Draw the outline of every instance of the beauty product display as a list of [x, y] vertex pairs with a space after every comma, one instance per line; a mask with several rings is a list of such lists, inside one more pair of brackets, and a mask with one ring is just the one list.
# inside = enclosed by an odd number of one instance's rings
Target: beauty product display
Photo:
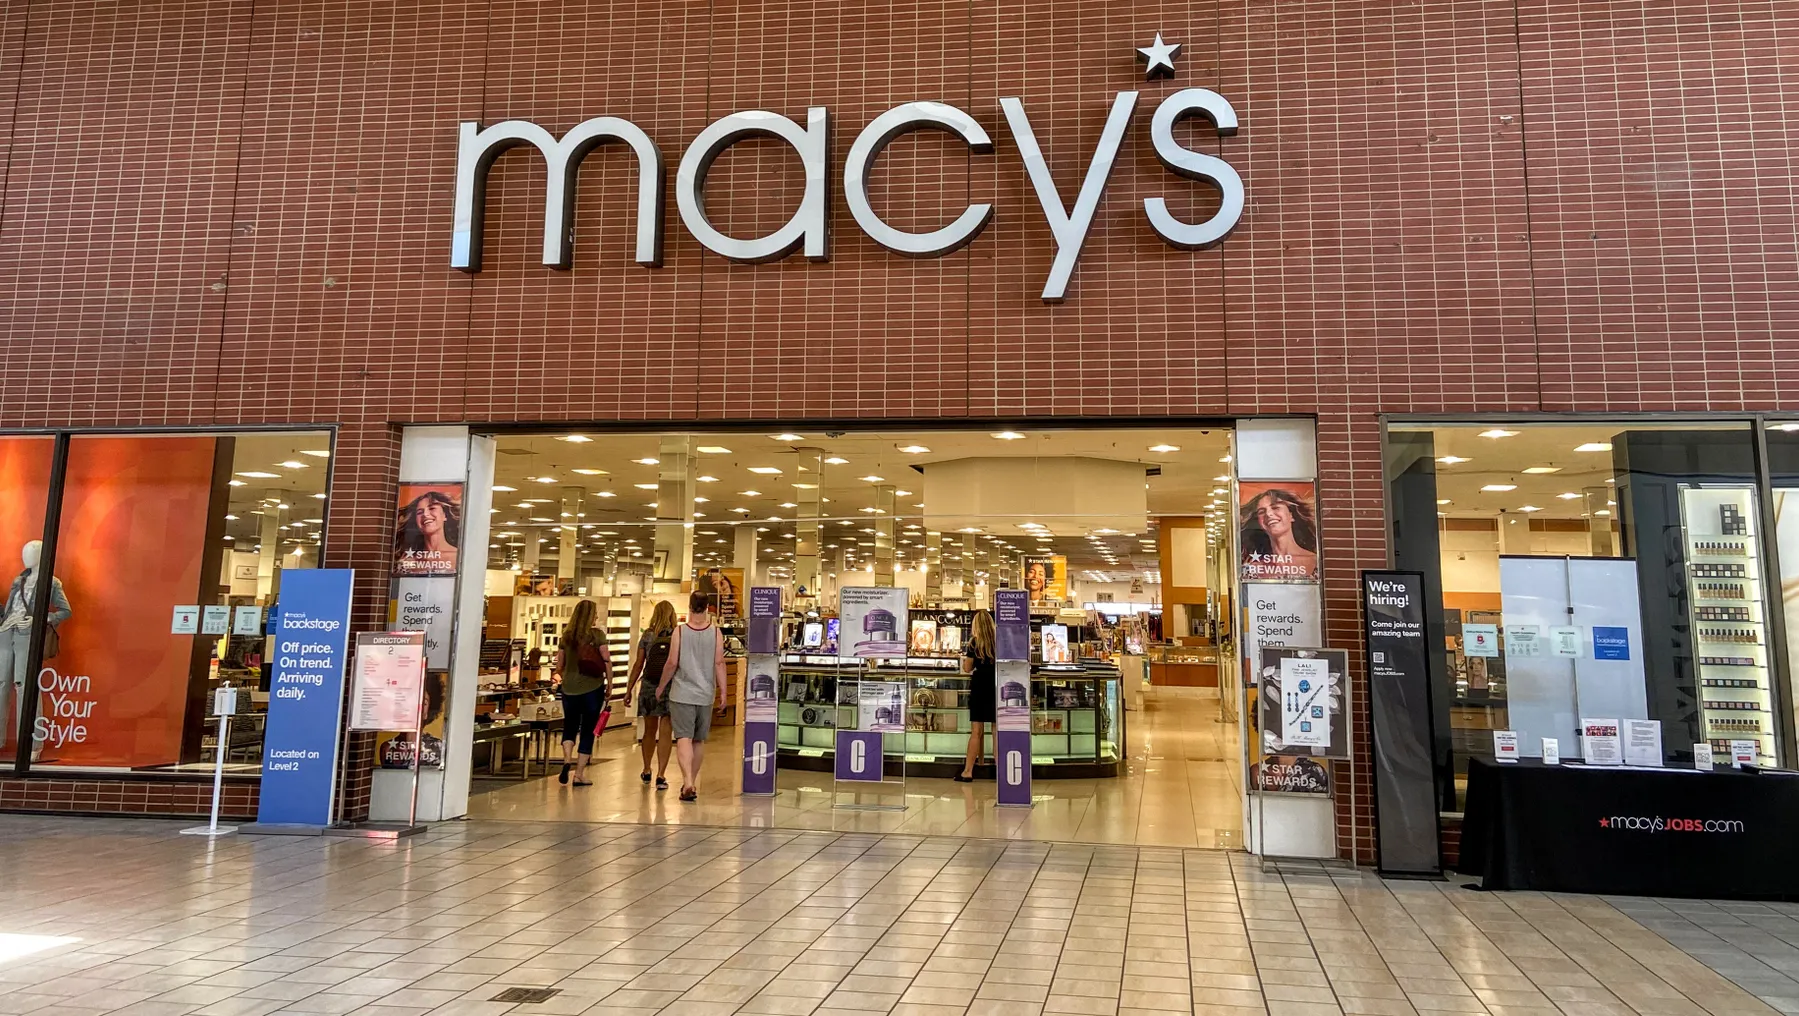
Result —
[[[1731, 739], [1756, 741], [1758, 757], [1771, 764], [1777, 754], [1773, 733], [1764, 717], [1773, 716], [1765, 618], [1762, 564], [1750, 521], [1757, 516], [1753, 490], [1743, 486], [1681, 485], [1680, 501], [1695, 683], [1705, 737], [1720, 751], [1729, 751]], [[1727, 697], [1711, 689], [1731, 689]]]

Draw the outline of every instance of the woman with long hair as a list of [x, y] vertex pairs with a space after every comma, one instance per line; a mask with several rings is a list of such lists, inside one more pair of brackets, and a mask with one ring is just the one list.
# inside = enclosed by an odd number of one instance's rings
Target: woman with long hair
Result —
[[[657, 695], [657, 683], [666, 663], [677, 618], [672, 603], [665, 600], [657, 603], [640, 637], [638, 656], [625, 695], [625, 702], [631, 702], [636, 691], [637, 715], [644, 723], [641, 741], [642, 764], [641, 781], [647, 785], [652, 781], [651, 761], [653, 752], [657, 763], [654, 780], [656, 790], [666, 790], [668, 785], [665, 775], [673, 746], [667, 698]], [[649, 680], [644, 680], [645, 674], [652, 675]]]
[[454, 500], [442, 492], [433, 490], [418, 496], [400, 510], [395, 533], [395, 554], [401, 570], [436, 571], [454, 567], [460, 540], [460, 510]]
[[1310, 506], [1290, 491], [1271, 487], [1258, 494], [1243, 506], [1240, 515], [1240, 553], [1269, 578], [1316, 578], [1318, 564], [1316, 523]]
[[597, 725], [607, 705], [611, 673], [610, 659], [604, 631], [597, 626], [598, 612], [593, 600], [581, 599], [562, 633], [558, 665], [561, 675], [561, 692], [564, 706], [563, 759], [559, 780], [563, 785], [572, 782], [575, 787], [591, 786], [585, 774], [592, 754]]
[[961, 669], [970, 679], [969, 709], [970, 731], [963, 771], [953, 778], [956, 782], [973, 783], [975, 766], [983, 754], [985, 731], [995, 722], [997, 701], [995, 668], [996, 636], [995, 622], [991, 613], [983, 608], [973, 616], [971, 636], [966, 647]]

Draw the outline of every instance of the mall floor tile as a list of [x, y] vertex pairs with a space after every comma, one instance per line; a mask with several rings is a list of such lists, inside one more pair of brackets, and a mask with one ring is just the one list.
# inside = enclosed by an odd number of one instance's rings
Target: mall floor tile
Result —
[[[475, 821], [445, 824], [410, 842], [230, 837], [210, 842], [177, 834], [181, 823], [0, 815], [0, 1016], [496, 1016], [917, 1014], [921, 1016], [1128, 1016], [1141, 1013], [1414, 1016], [1454, 1013], [1742, 1016], [1799, 1011], [1799, 905], [1477, 893], [1450, 882], [1386, 882], [1365, 873], [1315, 864], [1266, 865], [1243, 853], [1155, 846], [679, 825]], [[540, 1003], [494, 1001], [513, 987], [556, 989]]]

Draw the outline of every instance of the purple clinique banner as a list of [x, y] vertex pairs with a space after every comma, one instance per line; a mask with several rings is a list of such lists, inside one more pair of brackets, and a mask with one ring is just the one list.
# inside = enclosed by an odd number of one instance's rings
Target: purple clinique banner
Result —
[[1017, 660], [1028, 661], [1030, 657], [1029, 606], [1028, 592], [1024, 590], [997, 590], [995, 594], [995, 606], [996, 640], [995, 655], [997, 660]]
[[772, 795], [775, 791], [776, 749], [779, 703], [777, 698], [779, 655], [755, 653], [746, 657], [747, 675], [745, 684], [742, 793], [749, 795]]
[[777, 587], [753, 587], [750, 591], [747, 652], [770, 654], [778, 651], [779, 620], [781, 613], [781, 590]]
[[838, 729], [835, 741], [834, 775], [836, 780], [878, 782], [883, 779], [883, 736], [880, 732]]
[[997, 703], [994, 745], [998, 805], [1030, 807], [1032, 801], [1031, 778], [1031, 752], [1030, 665], [1028, 661], [1002, 660], [996, 664]]

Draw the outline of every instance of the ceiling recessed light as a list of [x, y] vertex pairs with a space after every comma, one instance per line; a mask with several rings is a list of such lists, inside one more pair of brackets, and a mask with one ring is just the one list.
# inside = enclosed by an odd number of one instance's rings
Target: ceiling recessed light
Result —
[[1546, 466], [1534, 466], [1525, 468], [1523, 472], [1527, 474], [1534, 474], [1538, 475], [1555, 473], [1561, 471], [1562, 467]]
[[923, 454], [928, 453], [932, 450], [926, 446], [915, 444], [897, 446], [897, 450], [903, 453], [910, 454]]
[[1491, 439], [1496, 439], [1516, 436], [1519, 432], [1495, 428], [1480, 432], [1478, 436]]
[[740, 491], [740, 495], [748, 497], [756, 497], [761, 496], [761, 492], [754, 490], [746, 490]]
[[238, 476], [251, 479], [271, 479], [280, 478], [279, 474], [262, 471], [244, 471], [234, 474]]
[[710, 475], [703, 475], [696, 477], [696, 481], [707, 483], [718, 482], [718, 478]]
[[570, 443], [588, 443], [592, 441], [590, 437], [579, 434], [571, 434], [560, 437], [559, 440]]
[[1438, 499], [1436, 503], [1440, 506], [1443, 505], [1447, 505], [1452, 503], [1452, 499], [1443, 498], [1445, 499]]
[[1565, 492], [1557, 495], [1558, 499], [1565, 500], [1573, 500], [1578, 499], [1583, 495], [1573, 492]]
[[513, 492], [517, 490], [515, 487], [506, 485], [494, 485], [491, 489], [495, 492]]
[[1610, 516], [1611, 512], [1607, 509], [1600, 509], [1592, 513], [1597, 516]]
[[635, 464], [650, 465], [659, 465], [659, 459], [651, 457], [645, 457], [632, 460]]
[[576, 474], [587, 476], [609, 475], [606, 470], [590, 468], [577, 468], [572, 470]]
[[877, 475], [870, 474], [859, 478], [862, 481], [870, 483], [880, 483], [884, 482], [884, 478]]
[[659, 490], [659, 485], [655, 483], [639, 483], [634, 485], [637, 489], [648, 490]]
[[789, 502], [784, 502], [778, 506], [784, 509], [790, 509], [798, 507], [797, 503]]
[[1519, 507], [1518, 511], [1526, 513], [1536, 512], [1542, 510], [1540, 507], [1528, 504]]
[[329, 458], [331, 453], [327, 450], [301, 449], [300, 454], [318, 458]]
[[617, 495], [611, 491], [598, 491], [594, 496], [601, 498], [611, 498]]
[[746, 514], [751, 510], [744, 507], [737, 507], [731, 509], [732, 512], [742, 514]]
[[549, 476], [540, 476], [532, 478], [533, 482], [549, 484], [558, 482], [555, 477]]
[[799, 483], [794, 483], [789, 485], [795, 489], [806, 490], [812, 490], [817, 489], [817, 484]]
[[847, 464], [849, 460], [836, 456], [832, 456], [822, 460], [825, 464], [838, 465]]
[[693, 499], [695, 503], [709, 503], [710, 499], [705, 497], [696, 497]]
[[1158, 444], [1149, 446], [1148, 451], [1155, 453], [1168, 453], [1177, 452], [1181, 450], [1179, 446], [1168, 444]]
[[1014, 431], [1007, 431], [991, 433], [991, 437], [1000, 440], [1017, 440], [1022, 439], [1027, 435]]
[[1452, 465], [1472, 461], [1468, 458], [1452, 455], [1447, 455], [1437, 458], [1436, 462], [1446, 465]]
[[293, 469], [300, 469], [307, 468], [307, 464], [294, 460], [289, 460], [278, 463], [277, 465], [284, 468]]
[[1611, 442], [1588, 442], [1577, 446], [1573, 451], [1580, 452], [1604, 452], [1613, 450]]
[[784, 433], [770, 436], [774, 440], [784, 442], [796, 442], [804, 439], [801, 435], [790, 433]]
[[1486, 492], [1508, 492], [1516, 489], [1517, 484], [1490, 484], [1480, 487], [1481, 491]]
[[725, 447], [713, 445], [699, 446], [696, 450], [702, 454], [731, 454], [731, 449]]
[[779, 468], [768, 466], [761, 466], [757, 467], [749, 467], [750, 472], [762, 475], [777, 475], [782, 472]]
[[1228, 475], [1220, 475], [1213, 477], [1214, 482], [1221, 482], [1219, 483], [1229, 482], [1232, 478]]

